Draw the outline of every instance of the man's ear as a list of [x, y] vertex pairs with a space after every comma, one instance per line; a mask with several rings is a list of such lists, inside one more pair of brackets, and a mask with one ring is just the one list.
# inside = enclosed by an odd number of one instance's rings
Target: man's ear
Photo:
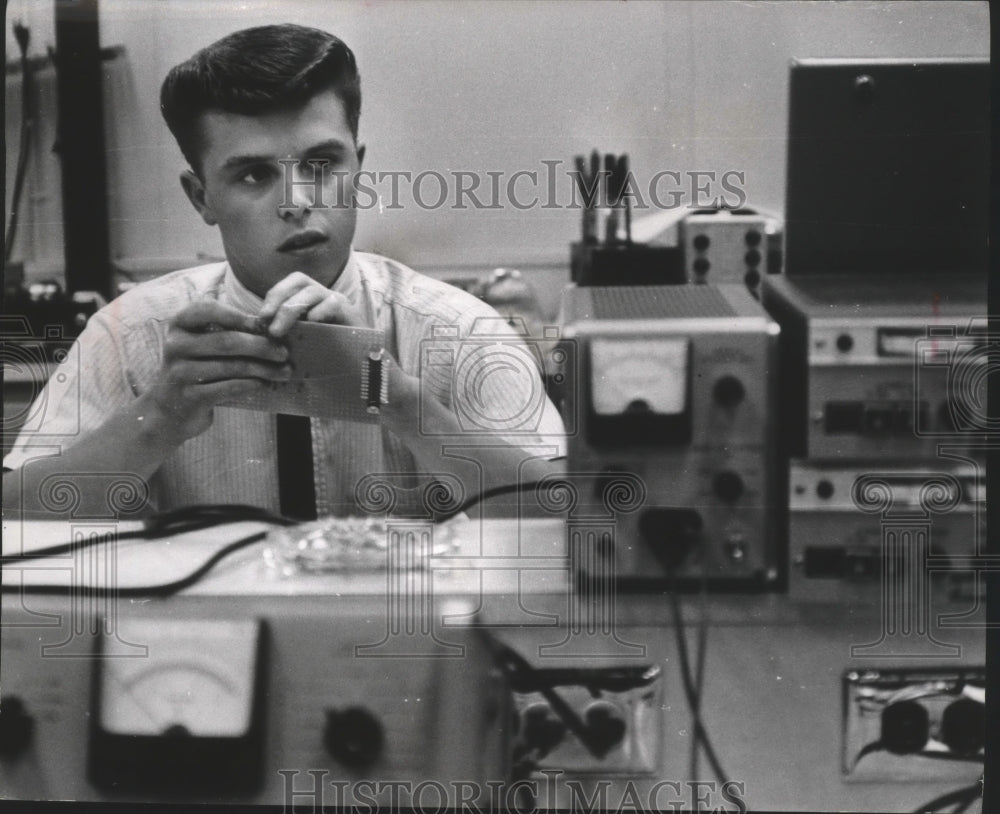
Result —
[[188, 198], [205, 223], [210, 226], [217, 225], [217, 219], [207, 202], [204, 185], [200, 178], [192, 170], [188, 169], [182, 172], [180, 176], [181, 185]]

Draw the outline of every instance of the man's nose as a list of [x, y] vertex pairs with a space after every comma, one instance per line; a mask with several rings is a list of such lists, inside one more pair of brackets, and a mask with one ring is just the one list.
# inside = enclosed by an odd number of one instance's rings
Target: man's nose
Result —
[[300, 217], [306, 212], [319, 206], [322, 196], [322, 178], [320, 173], [314, 171], [313, 167], [307, 165], [304, 167], [298, 166], [289, 171], [289, 176], [284, 185], [282, 199], [278, 207], [278, 212], [281, 217], [286, 218], [292, 216]]
[[305, 212], [310, 211], [314, 205], [314, 199], [311, 193], [296, 188], [292, 192], [289, 200], [283, 201], [278, 205], [278, 213], [284, 220], [292, 217], [299, 218], [303, 216]]

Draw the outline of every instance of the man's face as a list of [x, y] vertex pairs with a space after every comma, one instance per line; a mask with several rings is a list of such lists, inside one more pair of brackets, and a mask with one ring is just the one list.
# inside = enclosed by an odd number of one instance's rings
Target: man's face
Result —
[[[360, 169], [365, 148], [356, 146], [340, 98], [330, 89], [313, 96], [301, 107], [252, 116], [210, 110], [201, 117], [201, 178], [190, 172], [183, 173], [182, 186], [206, 223], [219, 226], [227, 258], [240, 282], [262, 298], [275, 283], [297, 270], [328, 286], [336, 279], [346, 263], [356, 226], [356, 212], [352, 205], [353, 175]], [[309, 161], [326, 161], [323, 167], [309, 165]], [[320, 196], [312, 182], [315, 173]]]

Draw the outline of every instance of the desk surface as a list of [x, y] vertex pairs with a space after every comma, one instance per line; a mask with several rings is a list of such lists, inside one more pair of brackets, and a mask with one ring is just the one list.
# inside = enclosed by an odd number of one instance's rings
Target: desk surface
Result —
[[[98, 536], [108, 540], [57, 556], [8, 563], [3, 569], [4, 589], [10, 594], [23, 585], [35, 592], [48, 585], [59, 595], [64, 587], [122, 588], [139, 597], [143, 588], [153, 589], [183, 579], [233, 542], [255, 535], [261, 538], [223, 558], [199, 580], [179, 593], [186, 596], [332, 596], [383, 598], [391, 590], [461, 597], [491, 596], [495, 623], [504, 624], [503, 614], [509, 612], [516, 621], [522, 615], [517, 606], [527, 600], [537, 608], [563, 608], [575, 595], [563, 521], [552, 519], [455, 520], [443, 525], [408, 521], [392, 522], [392, 529], [427, 535], [424, 545], [435, 550], [427, 557], [412, 549], [407, 556], [420, 567], [406, 567], [398, 556], [373, 564], [370, 555], [356, 567], [347, 558], [346, 567], [324, 573], [288, 573], [275, 565], [277, 527], [261, 522], [237, 522], [158, 539], [115, 539], [142, 528], [138, 521], [105, 522], [84, 520], [73, 522], [3, 520], [3, 555], [32, 552], [56, 544]], [[690, 595], [681, 599], [685, 616], [705, 612], [713, 624], [775, 627], [833, 625], [845, 634], [858, 624], [866, 628], [879, 621], [882, 609], [875, 591], [871, 602], [826, 604], [795, 602], [783, 593], [711, 593], [707, 604]], [[621, 624], [660, 625], [672, 622], [672, 611], [663, 590], [632, 593], [609, 591], [610, 607]], [[934, 611], [951, 614], [944, 626], [977, 628], [984, 609], [970, 599], [970, 608], [942, 607]]]
[[421, 571], [433, 573], [436, 590], [445, 593], [479, 592], [481, 582], [487, 591], [516, 593], [520, 580], [531, 591], [565, 594], [570, 583], [562, 523], [557, 519], [545, 520], [458, 520], [439, 526], [428, 522], [390, 521], [389, 530], [428, 535], [435, 552], [430, 557], [414, 553], [419, 567], [396, 566], [388, 557], [372, 566], [370, 556], [354, 564], [348, 556], [341, 567], [326, 573], [286, 573], [275, 564], [274, 554], [284, 530], [262, 522], [237, 522], [160, 539], [117, 539], [117, 535], [141, 530], [142, 524], [135, 521], [114, 522], [89, 521], [69, 522], [4, 520], [3, 525], [3, 554], [29, 553], [72, 540], [82, 542], [96, 536], [105, 540], [61, 555], [10, 563], [3, 569], [7, 586], [83, 586], [133, 589], [162, 585], [186, 577], [215, 554], [236, 541], [259, 534], [263, 538], [225, 557], [203, 578], [183, 592], [195, 595], [324, 595], [384, 594], [390, 572], [417, 580]]
[[[662, 667], [662, 762], [656, 777], [686, 782], [692, 725], [681, 686], [671, 604], [662, 593], [610, 594], [601, 608], [572, 591], [563, 528], [559, 520], [505, 521], [463, 521], [449, 526], [454, 546], [396, 583], [391, 567], [366, 572], [284, 575], [265, 561], [266, 541], [259, 541], [221, 562], [204, 580], [164, 602], [126, 601], [110, 605], [117, 614], [185, 619], [267, 619], [275, 642], [269, 714], [271, 759], [275, 766], [327, 766], [320, 744], [322, 717], [309, 717], [301, 710], [332, 703], [343, 692], [363, 703], [395, 709], [397, 694], [421, 687], [415, 676], [433, 662], [350, 658], [357, 642], [378, 642], [398, 617], [385, 599], [433, 591], [436, 604], [432, 615], [443, 642], [460, 641], [463, 631], [447, 628], [448, 612], [486, 628], [539, 666], [552, 654], [561, 667], [640, 662]], [[852, 645], [875, 642], [881, 629], [879, 605], [808, 606], [781, 594], [684, 596], [681, 618], [692, 624], [703, 611], [710, 623], [703, 704], [705, 722], [731, 778], [743, 784], [751, 810], [907, 810], [976, 778], [977, 766], [927, 761], [919, 782], [847, 782], [841, 775], [843, 677], [846, 671], [905, 666], [960, 669], [984, 664], [985, 636], [981, 626], [934, 628], [939, 641], [957, 645], [959, 654], [913, 660], [906, 657], [907, 641], [889, 642], [874, 658], [852, 653]], [[40, 596], [18, 595], [17, 584], [104, 585], [102, 574], [113, 574], [118, 586], [163, 583], [187, 574], [232, 541], [269, 528], [261, 523], [239, 523], [164, 539], [85, 548], [62, 557], [26, 561], [4, 567], [3, 686], [39, 713], [38, 766], [0, 764], [0, 781], [53, 798], [99, 799], [85, 779], [84, 763], [91, 666], [89, 658], [38, 658], [40, 643], [62, 647], [75, 596], [62, 588]], [[27, 523], [4, 521], [4, 554], [114, 530], [99, 522]], [[280, 777], [273, 772], [260, 800], [275, 803], [281, 800]], [[614, 636], [587, 628], [602, 612], [614, 626]], [[97, 601], [86, 606], [95, 612], [105, 605]], [[447, 681], [460, 683], [461, 669]], [[89, 653], [90, 638], [78, 643]], [[882, 765], [895, 772], [889, 756]], [[136, 527], [122, 523], [120, 533]]]

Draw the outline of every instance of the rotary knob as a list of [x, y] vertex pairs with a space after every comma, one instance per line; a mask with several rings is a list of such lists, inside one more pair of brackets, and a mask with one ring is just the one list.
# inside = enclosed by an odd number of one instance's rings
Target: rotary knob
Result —
[[941, 721], [941, 740], [954, 752], [961, 755], [973, 755], [985, 746], [986, 734], [985, 730], [986, 722], [985, 705], [968, 698], [961, 698], [946, 706]]
[[524, 741], [527, 746], [537, 749], [541, 755], [548, 755], [562, 740], [566, 731], [566, 726], [553, 712], [547, 703], [536, 703], [530, 705], [522, 711]]
[[713, 480], [713, 488], [718, 497], [725, 502], [730, 503], [734, 503], [743, 495], [745, 487], [742, 477], [738, 473], [728, 470], [717, 473]]
[[894, 754], [901, 755], [910, 754], [921, 751], [927, 743], [929, 736], [929, 716], [927, 710], [915, 701], [910, 700], [891, 703], [881, 712], [881, 740], [885, 749]]
[[740, 403], [745, 397], [745, 388], [741, 380], [734, 376], [726, 375], [719, 378], [716, 382], [713, 389], [713, 397], [718, 405], [729, 408], [734, 407]]
[[623, 741], [626, 733], [626, 724], [618, 708], [612, 704], [605, 701], [596, 701], [588, 706], [585, 712], [585, 722], [590, 732], [592, 745], [598, 752], [598, 757], [603, 757], [613, 748]]
[[34, 719], [26, 710], [21, 697], [11, 695], [0, 698], [0, 758], [15, 758], [24, 753], [30, 745], [32, 739], [34, 726]]
[[340, 711], [331, 709], [326, 711], [326, 721], [324, 729], [324, 745], [330, 755], [343, 765], [352, 768], [364, 768], [369, 766], [380, 756], [384, 742], [384, 735], [382, 725], [374, 714], [362, 707], [351, 707]]

